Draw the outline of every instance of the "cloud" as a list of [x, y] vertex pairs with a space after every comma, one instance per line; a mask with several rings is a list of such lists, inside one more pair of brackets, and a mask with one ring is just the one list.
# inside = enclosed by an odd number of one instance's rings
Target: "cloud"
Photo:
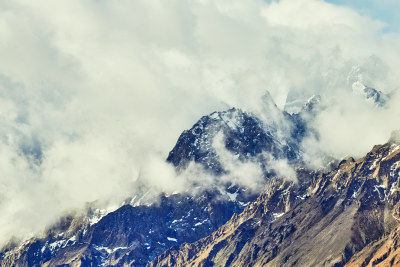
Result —
[[400, 109], [397, 104], [400, 99], [398, 93], [393, 95], [386, 108], [380, 108], [370, 101], [366, 101], [363, 96], [350, 91], [335, 95], [335, 98], [329, 98], [329, 102], [325, 109], [315, 118], [311, 125], [316, 128], [319, 134], [317, 140], [312, 137], [304, 142], [311, 161], [318, 157], [315, 155], [321, 152], [325, 152], [337, 158], [348, 156], [360, 157], [370, 150], [376, 144], [382, 144], [388, 141], [391, 131], [398, 128], [398, 123], [396, 119], [400, 114]]
[[221, 181], [226, 182], [231, 182], [236, 185], [247, 187], [254, 192], [258, 191], [263, 187], [264, 177], [262, 169], [258, 162], [248, 161], [243, 161], [239, 160], [239, 156], [232, 153], [225, 148], [225, 141], [222, 132], [219, 132], [215, 137], [213, 141], [213, 147], [219, 160], [224, 168], [227, 174], [223, 174], [222, 177], [218, 177]]
[[189, 128], [203, 115], [233, 106], [267, 117], [260, 100], [267, 90], [281, 109], [290, 91], [302, 98], [315, 94], [325, 95], [331, 105], [316, 120], [314, 125], [321, 135], [319, 141], [310, 139], [313, 148], [341, 155], [366, 152], [376, 142], [384, 142], [392, 129], [397, 127], [398, 110], [394, 99], [386, 110], [372, 110], [362, 101], [352, 96], [348, 77], [354, 66], [360, 66], [358, 75], [371, 86], [388, 93], [398, 91], [399, 39], [395, 33], [385, 33], [381, 22], [360, 15], [353, 10], [316, 0], [283, 0], [269, 3], [260, 0], [240, 1], [177, 0], [169, 1], [80, 1], [76, 0], [38, 1], [17, 0], [0, 2], [0, 170], [2, 174], [0, 181], [0, 236], [5, 240], [11, 235], [25, 236], [36, 232], [53, 221], [66, 210], [81, 207], [87, 202], [102, 198], [114, 198], [115, 204], [134, 193], [137, 179], [144, 179], [150, 183], [174, 192], [176, 178], [169, 167], [163, 162], [182, 130]]

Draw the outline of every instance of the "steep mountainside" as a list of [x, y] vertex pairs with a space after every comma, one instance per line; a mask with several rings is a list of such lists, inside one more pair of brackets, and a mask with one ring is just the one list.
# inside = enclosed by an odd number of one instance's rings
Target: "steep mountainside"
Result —
[[354, 255], [350, 260], [345, 266], [351, 267], [356, 266], [400, 266], [400, 228], [397, 226], [391, 233], [383, 237], [379, 240], [367, 246], [361, 251]]
[[[66, 216], [57, 225], [52, 227], [41, 237], [34, 238], [21, 244], [9, 244], [0, 253], [0, 266], [54, 266], [58, 265], [77, 266], [121, 266], [126, 265], [143, 266], [166, 249], [184, 242], [194, 242], [218, 229], [222, 225], [235, 213], [239, 213], [258, 196], [246, 188], [227, 182], [218, 181], [219, 175], [228, 173], [220, 161], [219, 156], [213, 145], [214, 140], [218, 133], [223, 133], [224, 147], [241, 161], [249, 161], [259, 164], [267, 178], [272, 175], [266, 164], [269, 159], [286, 159], [292, 164], [296, 164], [300, 161], [301, 153], [299, 144], [305, 133], [305, 126], [299, 115], [292, 116], [278, 110], [273, 104], [274, 114], [288, 121], [289, 133], [283, 136], [279, 124], [272, 118], [267, 124], [253, 115], [237, 109], [232, 109], [222, 112], [216, 112], [202, 118], [189, 130], [182, 133], [176, 145], [170, 153], [167, 160], [175, 166], [178, 172], [183, 171], [192, 162], [198, 163], [209, 173], [215, 176], [215, 183], [196, 194], [183, 193], [168, 196], [162, 194], [159, 203], [148, 205], [139, 205], [134, 201], [128, 201], [126, 205], [106, 215], [91, 210], [86, 214]], [[268, 154], [269, 158], [264, 157]]]
[[398, 240], [400, 185], [400, 141], [393, 137], [390, 143], [376, 147], [364, 157], [356, 161], [351, 158], [341, 162], [336, 170], [323, 174], [298, 172], [299, 183], [270, 180], [264, 192], [239, 215], [235, 215], [224, 225], [209, 236], [196, 242], [183, 244], [171, 248], [153, 260], [149, 266], [342, 266], [347, 263], [351, 266], [373, 266], [378, 263], [398, 263]]

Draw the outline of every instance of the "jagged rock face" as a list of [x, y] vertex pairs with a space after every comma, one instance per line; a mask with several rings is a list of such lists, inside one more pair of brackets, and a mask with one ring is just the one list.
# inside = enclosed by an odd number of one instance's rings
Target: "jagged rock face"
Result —
[[[299, 179], [299, 184], [287, 183], [279, 183], [267, 185], [267, 191], [251, 204], [239, 215], [235, 216], [213, 234], [194, 243], [186, 244], [171, 248], [153, 260], [149, 266], [342, 266], [347, 263], [356, 263], [360, 256], [351, 261], [352, 256], [396, 229], [398, 222], [400, 191], [400, 145], [393, 143], [377, 146], [363, 158], [356, 161], [351, 158], [340, 163], [336, 170], [325, 174], [315, 174]], [[365, 264], [372, 264], [371, 259], [382, 262], [382, 255], [364, 257]], [[396, 230], [392, 239], [394, 253], [397, 253]], [[398, 257], [390, 257], [390, 261], [397, 261]], [[309, 185], [301, 181], [311, 181]], [[363, 255], [370, 255], [366, 251]]]
[[219, 226], [229, 220], [234, 212], [238, 213], [243, 210], [245, 203], [232, 199], [227, 195], [225, 200], [219, 191], [210, 190], [197, 196], [191, 196], [178, 194], [170, 196], [162, 196], [160, 202], [149, 206], [136, 206], [126, 205], [108, 214], [92, 225], [81, 223], [79, 231], [68, 234], [69, 230], [65, 228], [55, 234], [50, 234], [46, 237], [32, 240], [15, 250], [0, 254], [2, 266], [10, 266], [14, 265], [29, 266], [49, 265], [50, 266], [73, 263], [79, 266], [92, 266], [133, 264], [137, 266], [145, 266], [151, 259], [171, 246], [185, 242], [193, 242], [216, 230]]
[[400, 266], [400, 228], [398, 227], [388, 235], [373, 243], [368, 245], [362, 250], [353, 256], [345, 266], [349, 267], [368, 266], [366, 267], [379, 266]]
[[[267, 125], [255, 116], [242, 111], [238, 109], [232, 109], [222, 112], [215, 112], [208, 116], [203, 117], [189, 130], [183, 132], [179, 138], [176, 145], [168, 156], [167, 161], [172, 163], [179, 169], [185, 168], [191, 160], [201, 164], [205, 169], [217, 174], [221, 174], [224, 169], [213, 146], [215, 136], [219, 133], [223, 133], [224, 139], [224, 145], [228, 151], [239, 156], [239, 159], [243, 160], [251, 158], [255, 158], [263, 152], [266, 152], [276, 159], [280, 159], [284, 158], [293, 161], [300, 158], [300, 151], [299, 144], [305, 133], [305, 128], [304, 124], [299, 117], [295, 117], [285, 113], [280, 113], [291, 125], [291, 132], [286, 136], [278, 136], [279, 129], [275, 124]], [[261, 164], [264, 161], [259, 160]]]
[[[197, 195], [188, 195], [178, 194], [170, 196], [162, 196], [158, 204], [136, 206], [126, 205], [98, 220], [92, 221], [93, 214], [85, 217], [73, 217], [60, 225], [64, 227], [53, 227], [45, 237], [32, 239], [17, 247], [3, 250], [0, 254], [1, 266], [37, 266], [41, 265], [97, 266], [105, 265], [120, 266], [126, 265], [143, 266], [166, 249], [184, 242], [194, 242], [218, 229], [222, 225], [235, 213], [239, 213], [252, 201], [257, 197], [254, 193], [249, 193], [246, 188], [241, 188], [233, 184], [226, 183], [222, 185], [216, 185]], [[299, 144], [305, 132], [304, 125], [300, 118], [281, 113], [291, 126], [292, 132], [288, 133], [286, 139], [279, 138], [276, 124], [267, 125], [254, 116], [237, 109], [231, 109], [224, 112], [216, 112], [199, 120], [192, 128], [182, 134], [167, 160], [176, 166], [178, 170], [182, 170], [192, 161], [199, 163], [208, 171], [217, 176], [225, 171], [212, 144], [217, 133], [223, 133], [225, 148], [243, 161], [248, 160], [258, 161], [261, 165], [265, 163], [265, 158], [258, 157], [263, 153], [268, 153], [274, 158], [285, 158], [292, 162], [296, 162], [300, 156]]]
[[383, 107], [386, 105], [390, 98], [390, 96], [386, 94], [371, 87], [366, 86], [360, 82], [359, 81], [352, 83], [353, 92], [360, 94], [368, 101], [379, 107]]
[[364, 92], [366, 99], [373, 102], [374, 103], [378, 106], [382, 107], [385, 106], [389, 99], [389, 97], [383, 93], [382, 92], [370, 87], [365, 87]]
[[207, 192], [196, 197], [180, 195], [175, 195], [168, 197], [163, 196], [160, 202], [149, 207], [143, 206], [133, 207], [129, 205], [124, 206], [101, 219], [92, 229], [90, 243], [96, 250], [101, 250], [101, 247], [114, 251], [118, 251], [120, 255], [111, 255], [105, 262], [112, 265], [125, 263], [134, 262], [136, 266], [144, 266], [147, 262], [160, 253], [171, 246], [185, 242], [193, 242], [215, 230], [232, 216], [232, 211], [240, 212], [233, 201], [222, 201], [216, 198], [218, 192]]
[[51, 259], [62, 248], [76, 245], [78, 241], [82, 238], [89, 225], [89, 218], [80, 214], [71, 214], [63, 218], [45, 233], [45, 237], [28, 240], [19, 245], [16, 244], [7, 246], [0, 252], [0, 266], [40, 266]]

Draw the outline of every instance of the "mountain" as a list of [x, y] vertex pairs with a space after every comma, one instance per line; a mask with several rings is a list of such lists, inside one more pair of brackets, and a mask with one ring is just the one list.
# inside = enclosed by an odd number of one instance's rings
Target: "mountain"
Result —
[[287, 159], [292, 161], [301, 159], [299, 143], [305, 134], [305, 124], [300, 119], [283, 112], [280, 112], [281, 118], [290, 123], [290, 129], [287, 135], [280, 135], [280, 126], [273, 123], [265, 125], [265, 123], [255, 116], [234, 108], [227, 111], [221, 112], [215, 112], [207, 116], [202, 117], [191, 129], [183, 132], [179, 138], [177, 144], [169, 154], [167, 161], [170, 162], [179, 169], [187, 167], [188, 163], [193, 161], [202, 165], [205, 169], [210, 171], [215, 174], [222, 174], [224, 170], [213, 145], [213, 141], [218, 133], [223, 133], [224, 137], [224, 145], [226, 149], [234, 155], [238, 155], [240, 160], [253, 159], [257, 160], [261, 164], [265, 163], [263, 158], [255, 158], [263, 152], [268, 152], [275, 159]]
[[[0, 266], [123, 266], [127, 265], [144, 266], [155, 257], [170, 247], [187, 242], [194, 242], [212, 233], [229, 220], [233, 214], [242, 212], [245, 207], [257, 197], [257, 192], [252, 192], [249, 188], [218, 178], [222, 175], [229, 175], [230, 170], [224, 166], [222, 159], [215, 147], [216, 138], [222, 135], [223, 147], [240, 162], [252, 162], [260, 167], [266, 180], [273, 176], [274, 172], [268, 165], [268, 160], [284, 159], [294, 166], [301, 162], [301, 154], [300, 143], [306, 132], [306, 127], [300, 116], [288, 114], [279, 110], [268, 96], [265, 110], [269, 121], [262, 120], [253, 114], [236, 109], [213, 113], [203, 117], [189, 130], [183, 132], [167, 158], [167, 162], [171, 163], [181, 174], [192, 162], [202, 167], [204, 172], [214, 176], [214, 184], [200, 189], [195, 195], [189, 191], [171, 195], [161, 194], [158, 202], [145, 205], [135, 201], [142, 196], [134, 196], [118, 209], [107, 214], [103, 211], [90, 208], [84, 213], [72, 214], [60, 219], [59, 223], [51, 227], [40, 237], [35, 237], [22, 243], [12, 242], [3, 248], [0, 253]], [[199, 182], [201, 188], [201, 176]], [[280, 123], [284, 120], [285, 124]]]
[[264, 192], [239, 215], [235, 215], [225, 224], [210, 235], [193, 243], [187, 243], [172, 247], [152, 261], [148, 266], [345, 266], [375, 266], [379, 264], [386, 266], [399, 263], [399, 255], [400, 173], [400, 144], [397, 132], [391, 139], [389, 143], [376, 146], [364, 157], [358, 160], [350, 158], [339, 163], [336, 169], [326, 173], [305, 171], [298, 168], [298, 182], [289, 182], [278, 178], [270, 179], [265, 188]]
[[[337, 163], [334, 168], [311, 171], [303, 164], [301, 141], [308, 135], [317, 133], [307, 127], [306, 121], [312, 119], [322, 107], [320, 96], [312, 96], [303, 106], [297, 115], [280, 111], [267, 95], [264, 100], [266, 104], [265, 110], [257, 115], [234, 108], [204, 116], [190, 129], [183, 132], [166, 160], [175, 167], [178, 174], [182, 175], [194, 165], [203, 170], [202, 175], [212, 176], [212, 183], [203, 184], [201, 175], [193, 183], [195, 194], [190, 187], [184, 192], [170, 194], [160, 193], [156, 201], [142, 201], [145, 195], [137, 195], [127, 199], [122, 206], [111, 212], [97, 209], [90, 204], [84, 212], [67, 215], [40, 236], [21, 242], [11, 241], [0, 252], [0, 266], [9, 266], [346, 266], [381, 266], [395, 265], [400, 262], [399, 248], [400, 192], [400, 132], [394, 132], [388, 143], [375, 146], [367, 155], [357, 160], [350, 157]], [[235, 164], [250, 163], [260, 169], [264, 181], [258, 190], [252, 190], [240, 181], [225, 179], [237, 171], [226, 164], [224, 157], [226, 153], [232, 156]], [[271, 162], [286, 161], [285, 168], [294, 169], [297, 179], [284, 177]]]
[[369, 87], [365, 85], [358, 81], [353, 83], [352, 88], [355, 93], [360, 95], [366, 99], [368, 101], [379, 107], [383, 107], [386, 105], [390, 98], [390, 96], [386, 94], [371, 87]]
[[71, 217], [64, 220], [58, 225], [50, 230], [44, 238], [37, 238], [24, 243], [13, 250], [3, 252], [2, 259], [2, 266], [34, 266], [43, 264], [50, 266], [68, 264], [82, 266], [91, 266], [112, 265], [121, 266], [125, 263], [135, 263], [135, 266], [144, 266], [151, 259], [172, 245], [186, 241], [195, 241], [215, 230], [230, 218], [233, 212], [239, 212], [234, 201], [218, 201], [214, 198], [219, 194], [215, 192], [206, 192], [197, 197], [181, 195], [162, 196], [160, 202], [149, 206], [137, 206], [125, 205], [101, 218], [98, 222], [90, 224], [86, 217]]

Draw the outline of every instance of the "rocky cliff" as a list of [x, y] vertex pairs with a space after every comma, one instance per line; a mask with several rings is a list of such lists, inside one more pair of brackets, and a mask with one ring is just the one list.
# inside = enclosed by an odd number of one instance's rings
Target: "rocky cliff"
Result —
[[352, 158], [342, 161], [336, 169], [327, 173], [298, 173], [298, 182], [287, 182], [278, 179], [266, 185], [265, 191], [239, 215], [235, 215], [225, 224], [211, 235], [193, 243], [188, 243], [173, 247], [153, 260], [149, 266], [345, 266], [361, 266], [381, 264], [398, 264], [398, 222], [400, 190], [399, 186], [400, 164], [400, 145], [394, 141], [383, 145], [377, 146], [363, 158], [356, 160]]

